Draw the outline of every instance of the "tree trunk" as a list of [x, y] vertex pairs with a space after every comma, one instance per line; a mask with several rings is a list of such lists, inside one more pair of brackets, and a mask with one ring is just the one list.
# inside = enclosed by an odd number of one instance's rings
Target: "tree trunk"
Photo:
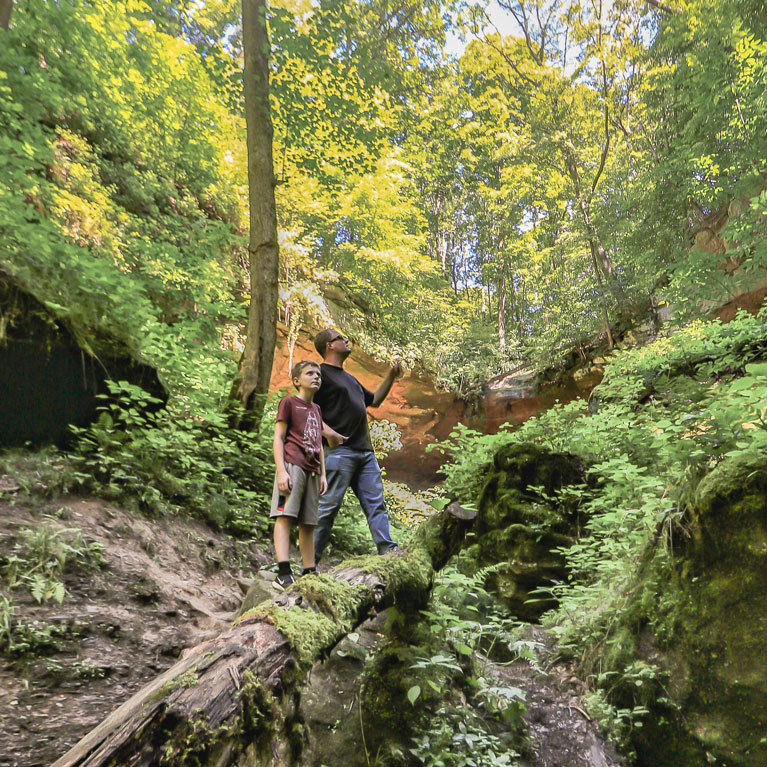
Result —
[[270, 116], [268, 58], [270, 47], [266, 24], [266, 0], [242, 0], [244, 61], [244, 88], [247, 134], [250, 227], [249, 248], [251, 299], [248, 315], [246, 344], [240, 364], [237, 395], [246, 412], [245, 423], [239, 424], [242, 429], [259, 425], [264, 396], [268, 390], [276, 341], [276, 322], [278, 299], [278, 246], [272, 153], [273, 129]]
[[437, 232], [436, 238], [437, 242], [437, 252], [441, 267], [441, 275], [445, 280], [447, 277], [447, 252], [448, 250], [447, 237], [441, 227]]
[[606, 274], [612, 281], [616, 281], [616, 276], [591, 218], [588, 204], [583, 195], [580, 177], [574, 156], [570, 154], [568, 161], [568, 169], [571, 177], [589, 241], [593, 265], [598, 285], [600, 300], [608, 343], [610, 349], [614, 349], [614, 341], [610, 325], [604, 286], [600, 270], [600, 263]]
[[616, 280], [614, 268], [601, 242], [601, 239], [591, 218], [588, 202], [584, 199], [578, 189], [578, 203], [581, 211], [584, 224], [593, 251], [606, 276], [612, 281]]
[[614, 340], [611, 329], [605, 296], [604, 288], [598, 264], [593, 242], [590, 242], [591, 249], [592, 261], [598, 284], [601, 305], [606, 335], [608, 342], [609, 349], [614, 349]]
[[499, 348], [501, 353], [505, 353], [507, 336], [507, 313], [506, 260], [502, 256], [502, 263], [499, 271], [498, 284], [498, 307], [497, 314], [498, 330]]
[[3, 30], [8, 31], [13, 4], [13, 0], [0, 0], [0, 26]]
[[248, 595], [234, 624], [222, 634], [187, 651], [183, 659], [128, 700], [55, 763], [53, 767], [158, 767], [162, 765], [209, 765], [215, 767], [289, 767], [300, 763], [304, 743], [303, 728], [296, 718], [298, 686], [304, 672], [373, 611], [395, 603], [417, 609], [425, 604], [434, 575], [460, 547], [476, 513], [452, 504], [445, 511], [428, 519], [415, 531], [409, 548], [391, 555], [360, 557], [324, 576], [306, 576], [284, 594], [257, 606], [250, 604]]

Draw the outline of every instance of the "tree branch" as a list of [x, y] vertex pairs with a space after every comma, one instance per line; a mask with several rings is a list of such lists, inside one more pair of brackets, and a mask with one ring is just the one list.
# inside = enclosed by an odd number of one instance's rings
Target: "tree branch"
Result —
[[609, 128], [609, 103], [607, 98], [608, 94], [606, 67], [603, 60], [602, 62], [603, 89], [604, 109], [604, 120], [605, 142], [601, 154], [599, 167], [592, 184], [591, 191], [592, 195], [594, 193], [605, 166], [610, 147], [611, 135]]
[[0, 28], [8, 32], [13, 5], [13, 0], [0, 0]]
[[482, 38], [482, 41], [501, 56], [514, 73], [532, 87], [538, 87], [539, 83], [522, 72], [514, 61], [508, 55], [503, 48], [503, 39], [497, 28], [488, 18], [487, 20], [498, 34], [501, 41], [500, 46], [495, 44], [492, 40], [487, 37]]
[[644, 1], [656, 8], [662, 12], [668, 14], [674, 14], [681, 13], [680, 9], [669, 6], [662, 3], [657, 0], [646, 0]]

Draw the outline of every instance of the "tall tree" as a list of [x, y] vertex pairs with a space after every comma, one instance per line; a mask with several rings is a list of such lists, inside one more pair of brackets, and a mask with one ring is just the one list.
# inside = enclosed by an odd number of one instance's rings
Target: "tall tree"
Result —
[[263, 406], [263, 397], [268, 389], [276, 340], [276, 326], [278, 295], [278, 245], [272, 152], [273, 129], [270, 115], [268, 62], [270, 46], [267, 28], [265, 0], [243, 0], [244, 89], [247, 133], [250, 232], [249, 236], [250, 292], [246, 343], [240, 365], [238, 396], [247, 413], [241, 426], [251, 427], [259, 422]]
[[9, 27], [10, 19], [12, 10], [13, 0], [0, 0], [0, 28], [1, 28], [7, 31]]

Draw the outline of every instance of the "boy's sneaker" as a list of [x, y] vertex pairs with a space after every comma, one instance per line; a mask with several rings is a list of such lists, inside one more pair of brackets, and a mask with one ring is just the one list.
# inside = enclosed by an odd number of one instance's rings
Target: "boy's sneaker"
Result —
[[272, 583], [272, 587], [280, 591], [283, 591], [293, 584], [295, 583], [295, 578], [291, 572], [287, 574], [278, 574]]

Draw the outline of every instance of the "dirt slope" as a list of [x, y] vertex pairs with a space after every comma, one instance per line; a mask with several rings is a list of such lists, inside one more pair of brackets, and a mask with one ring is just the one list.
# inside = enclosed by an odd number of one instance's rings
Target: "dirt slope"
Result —
[[23, 587], [9, 593], [17, 610], [10, 618], [30, 626], [26, 633], [35, 653], [0, 654], [0, 767], [30, 767], [50, 764], [144, 684], [173, 663], [185, 648], [223, 629], [242, 600], [238, 579], [250, 577], [252, 571], [269, 562], [269, 555], [185, 518], [147, 521], [98, 499], [66, 497], [48, 500], [6, 492], [0, 495], [0, 563], [7, 563], [26, 529], [83, 529], [85, 540], [102, 544], [104, 564], [65, 574], [67, 595], [60, 606], [54, 599], [39, 605]]

